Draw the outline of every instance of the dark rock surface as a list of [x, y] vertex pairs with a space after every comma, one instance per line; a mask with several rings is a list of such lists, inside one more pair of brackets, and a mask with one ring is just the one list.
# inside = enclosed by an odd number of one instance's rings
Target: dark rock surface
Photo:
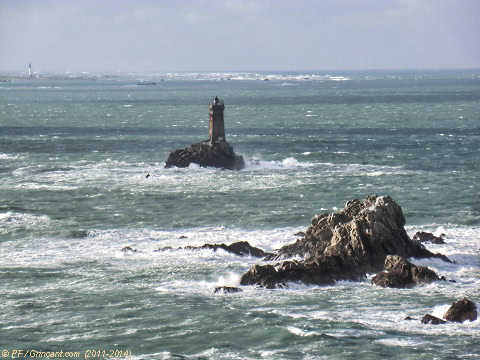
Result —
[[440, 280], [436, 273], [427, 267], [417, 266], [397, 255], [387, 255], [385, 262], [385, 269], [388, 271], [379, 273], [372, 278], [371, 282], [378, 286], [396, 288], [409, 288], [421, 284], [425, 284]]
[[302, 231], [300, 231], [296, 233], [295, 232], [294, 236], [303, 238], [304, 237], [306, 236], [306, 233]]
[[429, 314], [427, 314], [423, 316], [420, 323], [427, 324], [437, 325], [446, 323], [447, 322], [434, 316]]
[[[182, 248], [177, 248], [176, 250], [191, 250], [209, 249], [215, 251], [221, 249], [230, 253], [240, 256], [250, 256], [262, 258], [269, 254], [265, 252], [262, 249], [251, 246], [248, 242], [244, 241], [239, 241], [241, 242], [236, 242], [229, 245], [223, 244], [206, 244], [198, 247], [194, 246], [189, 246]], [[173, 247], [164, 247], [155, 251], [164, 251], [175, 250]]]
[[463, 322], [468, 320], [471, 321], [475, 321], [478, 315], [475, 303], [470, 300], [466, 298], [464, 298], [452, 304], [448, 311], [444, 314], [443, 318], [448, 321], [457, 322]]
[[356, 200], [348, 201], [344, 209], [337, 213], [331, 214], [321, 214], [314, 217], [312, 223], [306, 231], [306, 236], [292, 244], [283, 247], [274, 254], [266, 256], [265, 260], [281, 260], [299, 256], [303, 261], [290, 260], [278, 263], [274, 265], [255, 265], [241, 278], [241, 285], [259, 285], [269, 288], [283, 286], [288, 282], [302, 282], [306, 284], [331, 284], [338, 280], [359, 280], [365, 277], [367, 273], [382, 271], [387, 255], [398, 255], [405, 258], [414, 257], [422, 258], [429, 257], [438, 257], [444, 260], [449, 261], [445, 256], [431, 253], [420, 243], [409, 238], [404, 228], [405, 220], [402, 209], [391, 197], [373, 195], [362, 201]]
[[138, 251], [134, 249], [129, 246], [127, 246], [123, 248], [122, 247], [121, 251], [126, 253], [129, 252], [135, 253]]
[[216, 251], [220, 249], [239, 256], [265, 257], [267, 254], [261, 249], [251, 246], [248, 242], [244, 241], [233, 243], [229, 245], [223, 244], [206, 244], [202, 246], [197, 248], [193, 247], [185, 247], [185, 249], [210, 249]]
[[237, 293], [243, 291], [239, 288], [233, 287], [222, 286], [214, 289], [214, 294], [226, 294]]
[[187, 146], [186, 148], [176, 150], [170, 153], [166, 163], [165, 168], [178, 167], [182, 168], [187, 167], [192, 163], [198, 164], [203, 167], [213, 167], [234, 170], [239, 170], [245, 168], [245, 163], [243, 157], [239, 155], [236, 155], [232, 147], [227, 142], [222, 141], [211, 143], [207, 141]]
[[444, 240], [447, 236], [444, 234], [442, 234], [438, 237], [428, 232], [418, 232], [414, 234], [413, 239], [414, 240], [421, 242], [430, 242], [434, 244], [445, 244]]

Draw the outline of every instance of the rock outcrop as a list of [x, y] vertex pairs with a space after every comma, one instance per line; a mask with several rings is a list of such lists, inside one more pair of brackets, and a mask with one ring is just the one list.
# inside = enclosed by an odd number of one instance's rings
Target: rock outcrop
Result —
[[378, 286], [396, 288], [408, 288], [422, 284], [427, 284], [440, 279], [435, 272], [428, 268], [423, 266], [417, 266], [397, 255], [387, 255], [385, 262], [385, 269], [388, 271], [379, 273], [372, 278], [371, 282]]
[[478, 317], [476, 304], [467, 298], [464, 298], [460, 300], [452, 304], [452, 305], [443, 316], [443, 320], [427, 313], [421, 320], [422, 323], [435, 325], [442, 324], [449, 322], [455, 322], [462, 323], [466, 321], [475, 321]]
[[137, 251], [137, 250], [130, 247], [131, 246], [127, 246], [121, 249], [121, 251], [125, 253], [131, 252], [132, 253], [136, 253]]
[[263, 258], [269, 254], [265, 252], [262, 249], [251, 246], [248, 242], [244, 241], [239, 241], [241, 242], [236, 242], [229, 245], [223, 244], [206, 244], [198, 247], [194, 246], [188, 246], [181, 248], [177, 248], [167, 247], [161, 248], [155, 251], [184, 250], [194, 250], [209, 249], [215, 251], [221, 249], [227, 252], [234, 254], [238, 256], [249, 256]]
[[427, 324], [437, 325], [446, 323], [447, 322], [439, 318], [429, 314], [427, 314], [423, 316], [420, 323]]
[[470, 300], [466, 298], [462, 299], [452, 304], [448, 311], [444, 314], [443, 318], [448, 321], [457, 322], [461, 323], [465, 321], [475, 321], [478, 317], [477, 310], [475, 303]]
[[321, 214], [314, 217], [303, 238], [290, 245], [283, 247], [274, 254], [268, 256], [264, 259], [277, 261], [299, 256], [301, 261], [289, 260], [267, 265], [254, 265], [241, 279], [241, 285], [259, 285], [269, 288], [284, 286], [289, 282], [299, 282], [318, 285], [331, 284], [338, 280], [359, 280], [365, 277], [367, 273], [382, 271], [387, 255], [398, 255], [404, 258], [415, 257], [419, 258], [436, 257], [449, 261], [445, 256], [431, 253], [420, 243], [409, 238], [404, 228], [405, 220], [402, 209], [391, 197], [373, 195], [362, 201], [356, 200], [348, 201], [344, 209], [337, 213], [331, 214]]
[[212, 143], [208, 141], [203, 142], [187, 146], [186, 148], [176, 150], [170, 153], [166, 163], [165, 168], [178, 167], [182, 168], [190, 166], [192, 163], [197, 164], [203, 167], [211, 167], [228, 169], [233, 170], [240, 170], [245, 167], [245, 163], [243, 157], [235, 154], [233, 147], [224, 141], [220, 141]]
[[418, 232], [414, 234], [413, 239], [414, 240], [421, 242], [430, 242], [434, 244], [445, 244], [444, 239], [446, 238], [446, 234], [442, 234], [438, 237], [431, 233], [427, 232]]
[[243, 291], [241, 289], [236, 287], [220, 286], [221, 287], [216, 287], [214, 290], [214, 294], [229, 294], [241, 292]]

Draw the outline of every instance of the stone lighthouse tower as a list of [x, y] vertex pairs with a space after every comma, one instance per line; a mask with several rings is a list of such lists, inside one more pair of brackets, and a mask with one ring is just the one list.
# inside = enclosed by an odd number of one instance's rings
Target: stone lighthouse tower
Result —
[[219, 100], [216, 96], [212, 104], [209, 104], [209, 112], [210, 116], [209, 125], [209, 142], [213, 144], [220, 141], [226, 141], [225, 137], [224, 122], [224, 110], [225, 108], [224, 103]]

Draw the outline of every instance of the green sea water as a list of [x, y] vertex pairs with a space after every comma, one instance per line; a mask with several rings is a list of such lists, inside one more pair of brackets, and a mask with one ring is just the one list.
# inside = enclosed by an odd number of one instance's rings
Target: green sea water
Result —
[[[480, 358], [480, 321], [440, 326], [420, 325], [419, 318], [428, 312], [441, 317], [452, 302], [466, 296], [480, 303], [480, 70], [448, 71], [333, 72], [129, 74], [85, 80], [19, 80], [0, 84], [0, 289], [0, 350], [27, 349], [51, 351], [129, 350], [135, 359], [351, 359], [364, 358], [433, 359]], [[414, 261], [458, 282], [438, 283], [410, 290], [378, 289], [367, 281], [356, 283], [345, 282], [328, 287], [308, 287], [294, 283], [289, 289], [271, 290], [243, 287], [241, 294], [213, 295], [213, 289], [219, 285], [238, 286], [241, 275], [260, 259], [208, 251], [153, 252], [159, 247], [230, 243], [242, 240], [269, 251], [296, 240], [293, 234], [306, 228], [316, 213], [337, 211], [350, 199], [362, 199], [371, 194], [390, 195], [403, 207], [410, 236], [418, 230], [447, 234], [446, 245], [427, 245], [430, 250], [447, 255], [458, 264], [446, 264], [437, 260]], [[225, 102], [225, 125], [227, 140], [247, 160], [248, 168], [238, 171], [199, 168], [162, 169], [170, 151], [208, 138], [208, 104], [216, 95]], [[157, 81], [157, 86], [136, 85], [140, 80]], [[137, 250], [136, 254], [120, 252], [125, 245]], [[417, 321], [403, 321], [409, 315]]]

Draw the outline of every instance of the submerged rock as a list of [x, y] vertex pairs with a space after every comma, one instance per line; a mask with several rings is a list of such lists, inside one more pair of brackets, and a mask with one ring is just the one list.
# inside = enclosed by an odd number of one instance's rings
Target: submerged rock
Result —
[[216, 287], [214, 290], [214, 294], [228, 294], [242, 292], [242, 291], [240, 288], [224, 286], [220, 286], [222, 287]]
[[437, 325], [446, 323], [446, 321], [429, 314], [427, 314], [423, 316], [420, 323], [427, 324]]
[[136, 253], [137, 251], [137, 250], [130, 247], [131, 246], [127, 246], [123, 248], [122, 247], [121, 251], [126, 253], [129, 252]]
[[434, 244], [445, 244], [444, 240], [447, 236], [444, 234], [442, 234], [438, 237], [431, 233], [427, 232], [416, 232], [413, 237], [413, 241], [414, 240], [421, 242], [430, 242]]
[[192, 163], [197, 164], [203, 167], [209, 167], [222, 168], [232, 170], [240, 170], [245, 167], [245, 163], [243, 157], [235, 154], [233, 147], [224, 141], [213, 142], [206, 141], [191, 145], [183, 149], [176, 150], [170, 153], [166, 163], [165, 168], [178, 167], [182, 168], [190, 166]]
[[372, 278], [371, 282], [378, 286], [396, 288], [408, 288], [417, 285], [430, 283], [434, 281], [440, 280], [440, 279], [435, 272], [428, 268], [423, 266], [417, 266], [397, 255], [387, 255], [385, 262], [385, 269], [388, 271], [379, 273]]
[[452, 304], [452, 305], [444, 315], [443, 318], [448, 321], [456, 322], [473, 321], [477, 320], [477, 309], [475, 303], [470, 300], [464, 297], [463, 299], [456, 302]]
[[[200, 246], [189, 246], [182, 248], [177, 248], [176, 250], [191, 250], [209, 249], [215, 251], [221, 249], [227, 252], [240, 256], [250, 256], [262, 258], [269, 254], [265, 252], [262, 249], [251, 246], [248, 242], [244, 241], [239, 241], [241, 242], [236, 242], [229, 245], [223, 244], [207, 244]], [[173, 247], [164, 247], [154, 251], [166, 251], [175, 250]]]
[[259, 285], [269, 288], [283, 286], [289, 281], [320, 285], [331, 284], [338, 280], [362, 280], [368, 273], [382, 271], [387, 255], [398, 255], [404, 258], [415, 257], [421, 258], [432, 257], [437, 257], [450, 262], [445, 256], [431, 253], [420, 243], [409, 238], [404, 227], [405, 221], [402, 209], [391, 197], [373, 195], [362, 201], [356, 200], [348, 201], [344, 209], [337, 213], [329, 214], [325, 213], [318, 215], [313, 218], [304, 238], [298, 240], [294, 243], [283, 247], [275, 253], [266, 257], [265, 260], [281, 260], [294, 257], [301, 257], [302, 261], [291, 260], [280, 262], [274, 265], [256, 265], [243, 275], [241, 281], [241, 285]]

